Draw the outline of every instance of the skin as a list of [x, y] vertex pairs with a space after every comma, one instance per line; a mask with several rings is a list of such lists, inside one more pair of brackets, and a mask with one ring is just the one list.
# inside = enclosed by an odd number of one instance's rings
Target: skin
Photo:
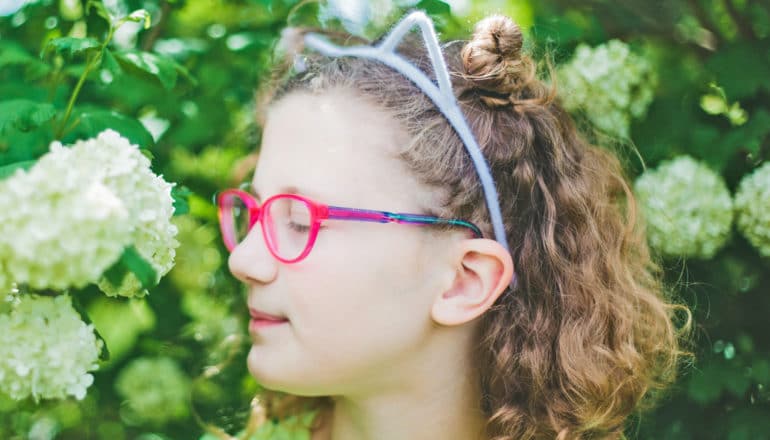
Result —
[[[333, 396], [334, 409], [323, 417], [323, 428], [313, 434], [314, 440], [481, 439], [485, 420], [477, 404], [480, 394], [475, 384], [470, 355], [477, 318], [488, 309], [509, 283], [514, 269], [510, 256], [494, 239], [474, 239], [464, 230], [439, 232], [429, 227], [330, 220], [324, 223], [311, 253], [301, 263], [283, 264], [272, 257], [257, 226], [233, 251], [229, 259], [230, 272], [248, 286], [248, 306], [290, 319], [288, 323], [251, 332], [253, 344], [248, 357], [249, 372], [265, 387], [303, 396]], [[252, 184], [261, 200], [280, 192], [294, 191], [327, 205], [423, 214], [434, 202], [432, 192], [415, 180], [393, 153], [409, 139], [399, 125], [379, 108], [343, 88], [315, 94], [295, 92], [274, 103], [267, 115], [259, 159]]]

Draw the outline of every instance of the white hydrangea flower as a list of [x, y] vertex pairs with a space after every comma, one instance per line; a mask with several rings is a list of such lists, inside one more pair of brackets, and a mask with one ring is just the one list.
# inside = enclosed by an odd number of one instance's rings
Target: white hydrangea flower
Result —
[[93, 382], [93, 377], [89, 372], [99, 368], [97, 363], [102, 343], [94, 334], [93, 326], [85, 324], [71, 305], [71, 299], [65, 295], [52, 297], [22, 294], [13, 299], [10, 312], [0, 314], [0, 392], [18, 400], [30, 397], [36, 399], [61, 399], [70, 396], [81, 399], [85, 396], [87, 389]]
[[[178, 228], [170, 221], [174, 211], [171, 190], [173, 185], [151, 171], [149, 159], [143, 155], [139, 149], [118, 133], [108, 129], [99, 134], [96, 138], [77, 142], [71, 148], [80, 168], [93, 171], [105, 185], [125, 204], [133, 225], [131, 242], [137, 250], [155, 269], [157, 276], [156, 282], [173, 267], [175, 248], [179, 245], [175, 238]], [[110, 296], [142, 296], [147, 293], [133, 274], [127, 274], [120, 286], [114, 286], [105, 279], [99, 281], [99, 287]]]
[[52, 143], [50, 152], [42, 157], [29, 171], [18, 171], [12, 176], [0, 182], [0, 287], [7, 287], [10, 282], [25, 283], [34, 288], [64, 289], [72, 286], [78, 288], [97, 281], [103, 272], [116, 261], [130, 240], [133, 227], [126, 206], [89, 168], [80, 168], [74, 152], [58, 143]]
[[770, 162], [767, 162], [749, 175], [742, 179], [738, 187], [735, 198], [735, 206], [737, 217], [736, 221], [738, 228], [747, 239], [759, 252], [763, 257], [770, 257]]
[[128, 274], [119, 286], [113, 286], [100, 275], [119, 258], [126, 246], [131, 244], [155, 269], [158, 281], [173, 265], [177, 228], [170, 221], [173, 214], [172, 185], [151, 171], [150, 162], [137, 147], [109, 128], [90, 140], [79, 141], [67, 149], [55, 141], [51, 146], [51, 151], [42, 157], [29, 172], [20, 172], [0, 183], [0, 233], [0, 286], [9, 282], [26, 283], [35, 288], [63, 289], [70, 286], [79, 287], [99, 280], [99, 286], [109, 295], [140, 296], [146, 293], [134, 275]]
[[140, 421], [158, 424], [162, 424], [168, 421], [183, 418], [188, 414], [188, 402], [190, 390], [190, 380], [173, 359], [166, 357], [149, 358], [145, 357], [134, 360], [120, 372], [115, 383], [116, 390], [125, 400], [128, 408]]
[[600, 129], [612, 135], [627, 138], [629, 134], [631, 119], [643, 117], [652, 100], [657, 82], [657, 77], [651, 63], [643, 57], [634, 54], [626, 44], [618, 40], [612, 40], [593, 49], [584, 44], [579, 45], [571, 61], [560, 68], [558, 74], [560, 86], [564, 89], [562, 96], [564, 105], [569, 111], [582, 110], [591, 121]]
[[688, 156], [681, 156], [672, 160], [663, 162], [657, 169], [645, 171], [636, 181], [634, 187], [639, 204], [646, 217], [648, 239], [651, 247], [668, 256], [687, 256], [706, 259], [712, 257], [725, 243], [730, 236], [733, 213], [731, 196], [723, 178], [705, 165]]

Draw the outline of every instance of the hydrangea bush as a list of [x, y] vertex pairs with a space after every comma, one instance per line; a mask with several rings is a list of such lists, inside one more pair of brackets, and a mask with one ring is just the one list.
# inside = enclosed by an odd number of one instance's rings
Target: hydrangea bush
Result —
[[613, 136], [628, 138], [631, 120], [641, 118], [645, 113], [654, 96], [657, 80], [654, 67], [647, 59], [632, 52], [628, 45], [618, 40], [612, 40], [594, 48], [582, 43], [578, 46], [572, 59], [558, 70], [558, 78], [564, 105], [568, 109], [573, 111], [578, 110], [584, 112], [588, 119], [600, 129]]
[[27, 294], [12, 294], [4, 300], [9, 303], [9, 311], [0, 314], [0, 391], [14, 399], [59, 399], [72, 396], [77, 399], [83, 399], [87, 389], [93, 382], [92, 371], [98, 368], [97, 363], [103, 342], [95, 336], [93, 325], [86, 324], [72, 306], [70, 297], [66, 295], [52, 297]]
[[742, 179], [736, 193], [735, 198], [736, 222], [739, 230], [758, 251], [763, 257], [770, 257], [770, 162], [767, 162], [752, 173]]
[[712, 258], [725, 243], [730, 235], [733, 216], [731, 195], [723, 179], [708, 167], [689, 156], [681, 156], [663, 163], [656, 169], [646, 171], [636, 181], [634, 187], [637, 198], [645, 214], [648, 238], [651, 247], [667, 256], [684, 256], [700, 258]]
[[149, 159], [134, 145], [114, 130], [105, 130], [94, 138], [77, 142], [69, 147], [53, 141], [48, 152], [39, 158], [29, 170], [19, 169], [0, 183], [0, 288], [9, 293], [14, 285], [22, 286], [24, 290], [8, 297], [12, 305], [2, 308], [0, 315], [0, 391], [14, 399], [64, 398], [71, 395], [81, 400], [94, 379], [88, 372], [95, 369], [103, 341], [95, 337], [93, 325], [87, 324], [73, 308], [68, 295], [38, 296], [34, 291], [44, 291], [49, 295], [97, 283], [109, 295], [135, 296], [146, 294], [146, 288], [132, 272], [125, 270], [121, 286], [113, 287], [104, 274], [120, 260], [127, 246], [133, 246], [155, 271], [155, 284], [173, 265], [177, 228], [171, 221], [174, 212], [171, 185], [151, 170]]

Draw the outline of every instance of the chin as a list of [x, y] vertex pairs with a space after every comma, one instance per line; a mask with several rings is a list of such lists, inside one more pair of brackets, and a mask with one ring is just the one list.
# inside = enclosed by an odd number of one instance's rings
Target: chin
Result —
[[247, 359], [247, 364], [248, 370], [254, 379], [263, 387], [271, 390], [293, 394], [297, 394], [297, 389], [302, 388], [304, 384], [296, 383], [297, 375], [302, 379], [303, 373], [292, 368], [287, 368], [278, 362], [275, 356], [266, 357], [259, 351], [259, 347], [252, 346]]
[[286, 368], [276, 363], [271, 363], [263, 358], [259, 357], [259, 353], [252, 347], [247, 359], [247, 366], [250, 373], [257, 383], [264, 388], [274, 391], [281, 392], [298, 396], [311, 397], [327, 396], [334, 394], [334, 388], [324, 384], [316, 378], [309, 375], [318, 369], [310, 368], [305, 370], [294, 368]]

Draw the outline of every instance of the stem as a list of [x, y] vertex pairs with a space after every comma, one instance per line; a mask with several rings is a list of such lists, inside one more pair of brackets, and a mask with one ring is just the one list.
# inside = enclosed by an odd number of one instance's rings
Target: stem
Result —
[[83, 73], [80, 77], [71, 95], [64, 115], [56, 134], [56, 138], [60, 139], [64, 133], [64, 130], [71, 114], [74, 104], [85, 81], [88, 75], [96, 64], [92, 61], [95, 59], [100, 59], [102, 56], [95, 56], [87, 63]]
[[56, 138], [60, 139], [66, 131], [65, 129], [72, 112], [75, 103], [84, 83], [91, 71], [101, 63], [102, 56], [112, 38], [117, 27], [119, 27], [124, 21], [120, 21], [116, 27], [111, 22], [110, 24], [108, 34], [96, 55], [89, 59], [70, 97], [64, 116], [56, 133]]

